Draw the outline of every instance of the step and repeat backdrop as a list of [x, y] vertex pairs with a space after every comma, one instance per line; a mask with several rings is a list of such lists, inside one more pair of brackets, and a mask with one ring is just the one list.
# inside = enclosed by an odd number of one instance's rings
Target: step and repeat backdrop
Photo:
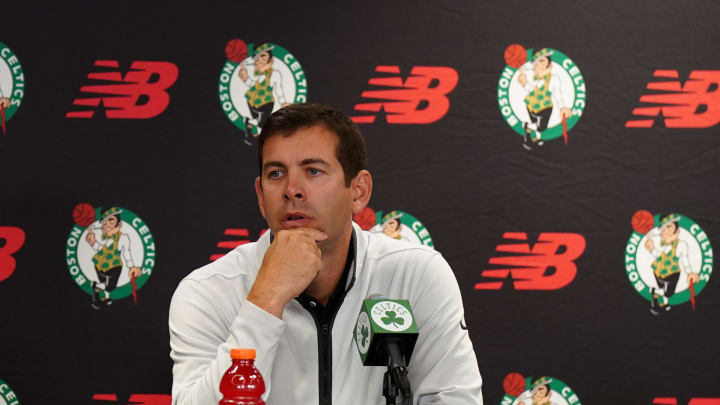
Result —
[[265, 229], [253, 189], [258, 130], [271, 112], [291, 103], [319, 102], [337, 106], [357, 122], [365, 136], [376, 189], [368, 208], [354, 219], [365, 229], [438, 249], [452, 266], [464, 298], [467, 323], [481, 370], [485, 404], [720, 404], [720, 286], [714, 278], [714, 246], [720, 245], [720, 49], [719, 3], [711, 1], [626, 1], [534, 2], [233, 2], [190, 5], [141, 2], [14, 3], [3, 5], [0, 28], [0, 404], [169, 404], [172, 377], [167, 320], [170, 299], [179, 281], [191, 271], [258, 237]]

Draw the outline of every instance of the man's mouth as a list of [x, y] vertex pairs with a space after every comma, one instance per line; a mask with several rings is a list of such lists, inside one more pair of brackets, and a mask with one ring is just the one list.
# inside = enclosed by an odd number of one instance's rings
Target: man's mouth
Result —
[[283, 217], [282, 222], [283, 225], [288, 227], [295, 226], [302, 226], [309, 222], [312, 218], [302, 213], [298, 212], [292, 212], [288, 213]]

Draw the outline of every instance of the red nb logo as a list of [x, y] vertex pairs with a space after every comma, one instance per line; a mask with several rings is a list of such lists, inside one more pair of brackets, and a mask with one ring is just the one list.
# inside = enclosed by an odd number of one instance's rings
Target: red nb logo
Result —
[[[687, 405], [720, 405], [720, 398], [691, 398]], [[658, 397], [653, 399], [653, 404], [660, 405], [677, 405], [678, 403], [677, 398], [662, 398]]]
[[[232, 240], [220, 241], [217, 245], [218, 248], [230, 249], [231, 250], [241, 245], [251, 242], [249, 238], [249, 233], [248, 229], [244, 228], [236, 229], [238, 228], [229, 228], [224, 231], [224, 235], [229, 236], [238, 237], [242, 238]], [[227, 252], [223, 253], [210, 255], [210, 260], [214, 261], [224, 256]], [[258, 237], [262, 236], [268, 229], [263, 229], [260, 233]]]
[[[656, 117], [662, 114], [666, 128], [707, 128], [720, 123], [720, 71], [707, 71], [697, 70], [691, 72], [688, 80], [681, 86], [680, 81], [667, 79], [678, 79], [678, 72], [674, 70], [655, 70], [654, 77], [666, 79], [648, 83], [647, 89], [662, 91], [666, 93], [647, 94], [640, 97], [639, 102], [650, 104], [655, 104], [655, 106], [638, 107], [633, 110], [633, 116]], [[640, 119], [627, 121], [625, 126], [635, 128], [651, 128], [656, 120], [652, 119]]]
[[25, 234], [23, 230], [17, 227], [4, 226], [0, 226], [0, 282], [8, 278], [14, 271], [16, 267], [16, 260], [12, 255], [20, 249], [24, 243], [25, 239]]
[[[449, 67], [425, 66], [417, 66], [412, 69], [409, 77], [404, 81], [398, 76], [390, 76], [371, 78], [368, 83], [373, 86], [381, 86], [386, 88], [381, 90], [369, 90], [362, 92], [361, 97], [368, 99], [374, 99], [379, 101], [357, 104], [354, 109], [361, 112], [376, 112], [385, 111], [387, 122], [391, 124], [426, 124], [434, 122], [442, 118], [447, 113], [450, 103], [446, 95], [454, 89], [458, 81], [457, 71]], [[401, 69], [397, 66], [377, 66], [375, 71], [379, 73], [388, 73], [399, 74]], [[370, 115], [353, 116], [352, 120], [357, 123], [371, 123], [375, 122], [376, 114]]]
[[[132, 394], [128, 400], [127, 405], [171, 405], [171, 395], [165, 394]], [[93, 394], [93, 400], [100, 401], [110, 401], [117, 402], [118, 400], [116, 394]]]
[[[501, 279], [500, 281], [478, 282], [474, 288], [478, 290], [499, 290], [509, 274], [514, 281], [514, 288], [518, 290], [553, 290], [562, 288], [569, 284], [576, 276], [577, 268], [574, 262], [584, 251], [586, 244], [585, 238], [581, 235], [572, 233], [541, 233], [536, 244], [531, 248], [528, 243], [516, 243], [497, 245], [496, 252], [518, 253], [522, 255], [494, 257], [489, 260], [490, 264], [509, 266], [514, 266], [509, 268], [483, 270], [481, 275], [488, 278]], [[502, 236], [506, 239], [527, 241], [527, 234], [507, 232]], [[548, 268], [554, 268], [554, 272], [548, 272]], [[564, 251], [559, 253], [562, 247]]]
[[[113, 96], [76, 98], [73, 102], [74, 106], [97, 107], [102, 103], [106, 109], [105, 113], [107, 118], [120, 119], [147, 119], [157, 116], [166, 109], [170, 101], [170, 97], [166, 90], [175, 83], [178, 76], [178, 69], [175, 64], [168, 62], [146, 61], [136, 61], [131, 64], [129, 72], [123, 77], [119, 71], [90, 72], [87, 77], [89, 79], [115, 83], [82, 86], [80, 90], [85, 93], [111, 95]], [[67, 118], [92, 118], [96, 110], [85, 110], [83, 111], [73, 111], [66, 114]], [[117, 60], [97, 60], [93, 66], [101, 68], [120, 68]], [[155, 80], [150, 82], [151, 78]]]

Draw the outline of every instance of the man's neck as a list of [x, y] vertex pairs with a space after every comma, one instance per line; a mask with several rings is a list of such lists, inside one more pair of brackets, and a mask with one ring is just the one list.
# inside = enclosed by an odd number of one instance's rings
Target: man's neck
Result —
[[310, 284], [304, 292], [316, 299], [325, 307], [343, 274], [347, 260], [352, 232], [352, 226], [350, 226], [342, 238], [336, 242], [334, 246], [329, 246], [322, 251], [322, 256], [323, 268], [316, 278]]

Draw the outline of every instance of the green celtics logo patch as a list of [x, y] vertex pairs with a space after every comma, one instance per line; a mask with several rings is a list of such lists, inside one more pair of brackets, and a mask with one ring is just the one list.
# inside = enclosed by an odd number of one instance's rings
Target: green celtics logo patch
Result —
[[543, 376], [535, 380], [531, 377], [524, 377], [521, 373], [514, 372], [506, 375], [503, 381], [503, 387], [505, 394], [500, 403], [502, 405], [543, 405], [547, 404], [558, 405], [581, 405], [580, 399], [574, 391], [566, 384], [557, 378], [548, 376]]
[[568, 142], [568, 134], [580, 119], [586, 104], [586, 88], [584, 79], [578, 67], [566, 54], [552, 48], [528, 49], [518, 44], [512, 44], [506, 48], [504, 56], [506, 65], [500, 76], [498, 84], [498, 103], [501, 114], [505, 120], [515, 132], [523, 137], [523, 146], [528, 150], [541, 146], [547, 141], [562, 137], [566, 146]]
[[698, 223], [679, 213], [655, 214], [645, 210], [635, 212], [631, 220], [633, 231], [626, 245], [625, 252], [625, 268], [628, 279], [634, 290], [650, 303], [650, 312], [655, 316], [669, 311], [674, 306], [690, 301], [694, 310], [697, 304], [696, 298], [709, 282], [713, 267], [713, 252], [708, 236]]
[[246, 44], [242, 39], [232, 39], [226, 44], [225, 53], [227, 59], [220, 74], [218, 89], [221, 107], [228, 119], [244, 133], [244, 142], [249, 145], [254, 144], [265, 121], [270, 114], [285, 105], [307, 102], [307, 83], [303, 69], [298, 60], [288, 50], [274, 43]]
[[0, 129], [4, 135], [6, 132], [6, 122], [12, 118], [20, 106], [24, 95], [25, 83], [24, 73], [17, 57], [10, 48], [0, 42]]
[[397, 210], [393, 210], [387, 213], [380, 211], [376, 211], [369, 207], [365, 207], [363, 211], [353, 216], [353, 221], [357, 223], [363, 230], [368, 230], [374, 233], [382, 234], [393, 239], [402, 240], [427, 246], [432, 247], [434, 246], [431, 235], [425, 226], [415, 217], [403, 211]]
[[19, 399], [18, 399], [16, 394], [15, 394], [7, 383], [0, 378], [0, 405], [20, 405]]
[[138, 292], [148, 280], [152, 273], [156, 258], [156, 250], [153, 237], [148, 227], [142, 219], [128, 209], [115, 206], [108, 209], [94, 208], [89, 204], [81, 203], [76, 206], [73, 212], [74, 224], [66, 242], [66, 262], [70, 275], [75, 283], [86, 293], [91, 296], [91, 306], [97, 310], [111, 305], [113, 301], [131, 296], [136, 304], [138, 299]]

